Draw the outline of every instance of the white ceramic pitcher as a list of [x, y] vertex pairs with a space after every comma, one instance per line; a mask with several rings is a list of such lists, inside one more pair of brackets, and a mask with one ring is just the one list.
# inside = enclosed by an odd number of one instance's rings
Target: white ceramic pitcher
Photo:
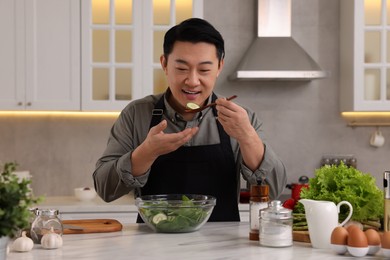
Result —
[[[298, 201], [303, 204], [305, 209], [306, 220], [308, 225], [310, 239], [313, 248], [330, 248], [330, 242], [331, 234], [334, 228], [338, 226], [343, 226], [351, 217], [353, 212], [353, 208], [351, 204], [347, 201], [340, 201], [337, 205], [333, 202], [329, 201], [323, 201], [306, 199], [302, 199]], [[340, 224], [338, 222], [338, 217], [340, 210], [340, 206], [344, 204], [349, 205], [349, 214], [345, 220]]]

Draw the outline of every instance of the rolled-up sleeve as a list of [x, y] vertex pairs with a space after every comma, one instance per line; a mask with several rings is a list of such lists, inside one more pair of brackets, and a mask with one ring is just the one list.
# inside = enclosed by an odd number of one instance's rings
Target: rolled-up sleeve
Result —
[[245, 180], [246, 180], [251, 184], [256, 184], [260, 180], [264, 179], [269, 186], [270, 194], [270, 199], [277, 199], [283, 191], [286, 185], [287, 181], [286, 169], [285, 166], [277, 154], [275, 153], [270, 144], [268, 144], [264, 137], [264, 134], [262, 128], [262, 123], [251, 110], [248, 110], [248, 114], [251, 120], [252, 124], [259, 136], [262, 140], [264, 144], [264, 153], [262, 161], [258, 169], [253, 172], [242, 162], [241, 156], [237, 157], [241, 159], [241, 165], [240, 170]]
[[265, 151], [263, 159], [258, 169], [253, 172], [243, 163], [241, 163], [241, 171], [244, 177], [248, 182], [252, 184], [256, 184], [258, 180], [264, 178], [265, 182], [269, 185], [270, 197], [272, 199], [277, 199], [284, 189], [286, 185], [287, 181], [286, 170], [284, 165], [277, 155], [274, 152], [271, 148], [265, 145]]
[[[93, 177], [95, 188], [99, 196], [105, 201], [112, 201], [130, 192], [135, 189], [142, 187], [146, 184], [149, 175], [149, 171], [141, 176], [134, 177], [131, 173], [132, 169], [131, 160], [131, 155], [134, 150], [144, 139], [149, 127], [148, 121], [148, 116], [145, 111], [150, 111], [147, 106], [151, 106], [153, 102], [145, 102], [147, 103], [136, 106], [134, 104], [124, 109], [112, 127], [109, 136], [107, 145], [102, 155], [97, 162]], [[133, 122], [137, 122], [136, 126]]]

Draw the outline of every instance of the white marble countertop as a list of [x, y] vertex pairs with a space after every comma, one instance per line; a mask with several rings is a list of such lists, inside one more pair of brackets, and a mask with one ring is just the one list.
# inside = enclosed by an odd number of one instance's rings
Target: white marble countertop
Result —
[[[248, 240], [249, 222], [210, 222], [198, 231], [190, 233], [169, 234], [155, 233], [143, 224], [129, 224], [124, 226], [122, 231], [109, 233], [67, 235], [63, 236], [64, 243], [62, 248], [50, 250], [45, 250], [39, 245], [35, 245], [32, 251], [24, 253], [19, 253], [11, 251], [8, 255], [7, 260], [24, 260], [37, 259], [41, 260], [52, 259], [58, 260], [63, 259], [92, 259], [96, 260], [119, 259], [239, 259], [280, 259], [285, 260], [300, 259], [350, 259], [355, 258], [348, 255], [338, 256], [329, 249], [313, 249], [309, 243], [294, 242], [294, 246], [281, 248], [260, 247], [257, 241]], [[376, 256], [367, 259], [383, 259], [379, 252]]]

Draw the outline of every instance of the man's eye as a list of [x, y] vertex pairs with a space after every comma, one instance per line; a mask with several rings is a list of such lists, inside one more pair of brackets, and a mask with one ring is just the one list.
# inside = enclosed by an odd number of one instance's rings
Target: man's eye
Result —
[[176, 68], [177, 70], [182, 71], [186, 71], [187, 69], [188, 68], [183, 68], [180, 67]]

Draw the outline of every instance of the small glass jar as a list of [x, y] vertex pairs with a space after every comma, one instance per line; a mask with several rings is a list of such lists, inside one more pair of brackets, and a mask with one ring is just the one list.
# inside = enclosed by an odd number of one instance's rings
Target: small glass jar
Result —
[[47, 233], [51, 231], [51, 229], [56, 233], [62, 236], [63, 232], [63, 226], [61, 221], [58, 216], [59, 212], [58, 210], [54, 209], [36, 209], [35, 212], [36, 217], [31, 226], [31, 232], [30, 230], [31, 237], [34, 242], [34, 243], [39, 244], [41, 243], [41, 238]]
[[31, 233], [30, 235], [31, 230], [31, 226], [36, 217], [36, 210], [38, 210], [38, 208], [29, 208], [29, 225], [21, 230], [20, 229], [20, 234], [18, 235], [19, 237], [22, 236], [22, 232], [26, 232], [26, 236], [30, 238], [31, 238]]
[[293, 218], [292, 217], [292, 210], [282, 207], [281, 201], [275, 200], [270, 202], [269, 207], [264, 209], [260, 210], [259, 227], [259, 241], [260, 245], [264, 246], [273, 247], [285, 247], [292, 246], [293, 242], [292, 231]]

